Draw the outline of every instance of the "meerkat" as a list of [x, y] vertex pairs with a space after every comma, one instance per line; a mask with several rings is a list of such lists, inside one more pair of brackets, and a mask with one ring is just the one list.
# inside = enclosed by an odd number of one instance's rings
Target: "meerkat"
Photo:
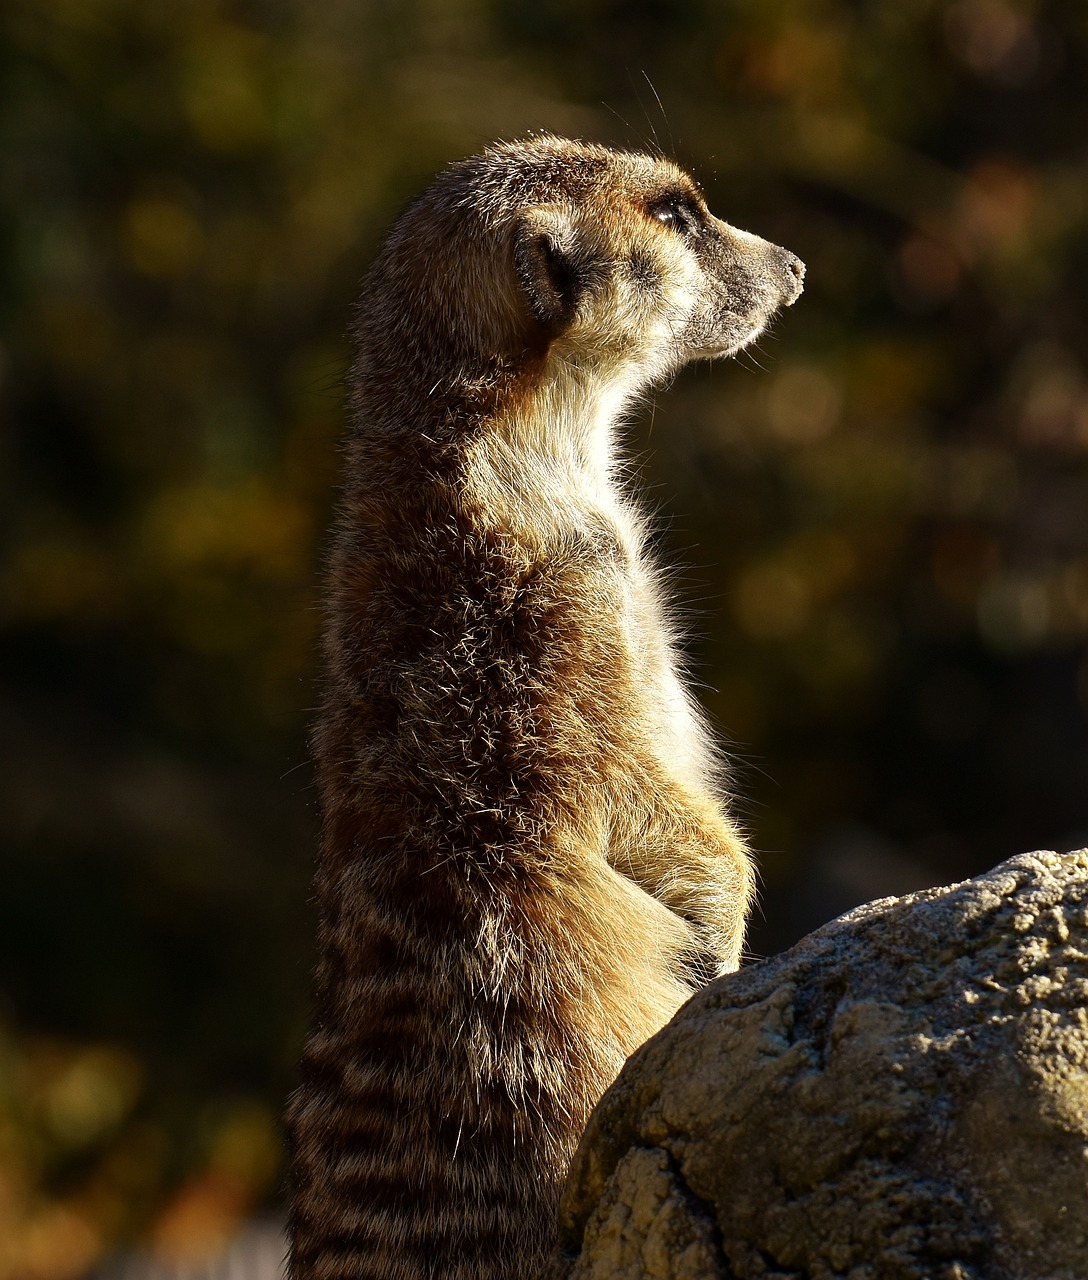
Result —
[[492, 148], [447, 170], [397, 221], [365, 280], [357, 308], [346, 471], [330, 569], [323, 708], [314, 740], [324, 824], [316, 881], [320, 917], [316, 1020], [288, 1118], [291, 1157], [290, 1272], [295, 1280], [529, 1280], [547, 1265], [562, 1178], [589, 1113], [631, 1052], [660, 1028], [702, 980], [737, 967], [753, 880], [748, 850], [723, 802], [718, 755], [684, 685], [660, 580], [647, 554], [647, 525], [617, 482], [616, 424], [636, 396], [689, 361], [735, 354], [801, 293], [804, 265], [789, 252], [712, 217], [694, 180], [667, 160], [545, 136]]

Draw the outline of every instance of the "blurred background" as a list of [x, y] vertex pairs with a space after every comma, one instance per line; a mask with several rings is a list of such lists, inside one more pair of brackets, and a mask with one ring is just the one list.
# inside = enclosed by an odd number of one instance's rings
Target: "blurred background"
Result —
[[536, 128], [665, 151], [695, 171], [719, 215], [791, 248], [809, 263], [806, 294], [749, 356], [686, 373], [639, 414], [630, 438], [692, 632], [691, 658], [709, 714], [733, 744], [743, 812], [760, 855], [764, 892], [751, 950], [767, 955], [855, 902], [970, 876], [1021, 850], [1088, 844], [1088, 64], [1088, 7], [1051, 0], [166, 0], [6, 0], [0, 15], [0, 411], [0, 867], [0, 1278], [72, 1280], [126, 1247], [181, 1260], [212, 1248], [255, 1213], [276, 1211], [281, 1165], [278, 1119], [306, 1027], [312, 924], [307, 895], [316, 815], [305, 741], [314, 703], [317, 578], [341, 431], [346, 315], [359, 278], [397, 208], [449, 160]]

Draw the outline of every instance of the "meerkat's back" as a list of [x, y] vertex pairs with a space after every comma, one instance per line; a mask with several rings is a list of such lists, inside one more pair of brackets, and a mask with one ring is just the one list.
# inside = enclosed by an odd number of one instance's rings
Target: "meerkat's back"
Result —
[[296, 1280], [526, 1280], [546, 1265], [562, 1175], [590, 1111], [629, 1053], [665, 1022], [698, 981], [737, 965], [751, 883], [749, 857], [718, 792], [714, 751], [679, 677], [667, 618], [637, 512], [615, 482], [614, 419], [637, 393], [691, 359], [735, 353], [800, 292], [803, 267], [791, 254], [712, 218], [691, 179], [667, 161], [545, 137], [493, 149], [449, 169], [399, 219], [367, 278], [359, 304], [345, 479], [329, 576], [324, 703], [315, 739], [324, 823], [317, 878], [320, 918], [317, 1017], [290, 1117], [292, 1273]]

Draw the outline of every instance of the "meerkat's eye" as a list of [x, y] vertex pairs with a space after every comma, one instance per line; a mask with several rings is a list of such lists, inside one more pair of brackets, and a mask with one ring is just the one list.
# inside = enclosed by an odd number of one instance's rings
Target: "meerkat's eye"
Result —
[[675, 193], [663, 197], [653, 203], [649, 209], [650, 216], [670, 229], [687, 236], [693, 236], [698, 233], [700, 225], [700, 214], [688, 197]]

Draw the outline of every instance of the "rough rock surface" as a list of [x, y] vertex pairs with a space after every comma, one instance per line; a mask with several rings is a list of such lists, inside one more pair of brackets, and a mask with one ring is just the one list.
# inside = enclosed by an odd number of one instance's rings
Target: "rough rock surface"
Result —
[[564, 1204], [558, 1276], [566, 1280], [753, 1280], [1088, 1280], [1088, 852], [1024, 854], [963, 885], [869, 904], [820, 929], [791, 950], [707, 987], [632, 1059], [593, 1116], [574, 1163]]

